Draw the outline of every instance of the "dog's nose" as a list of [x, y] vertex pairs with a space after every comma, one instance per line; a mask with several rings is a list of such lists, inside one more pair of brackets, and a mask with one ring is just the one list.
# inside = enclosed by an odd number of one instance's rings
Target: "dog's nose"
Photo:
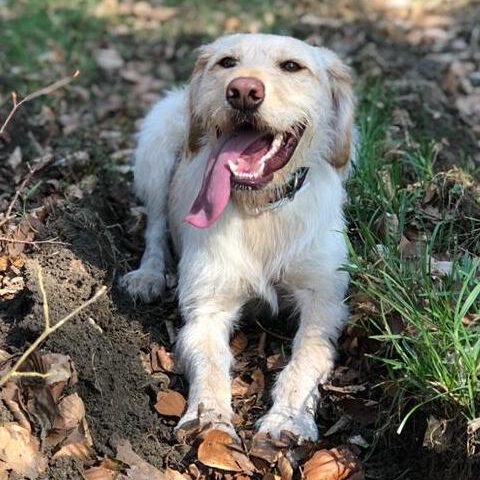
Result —
[[226, 99], [233, 108], [240, 110], [254, 110], [258, 108], [263, 101], [265, 96], [265, 88], [263, 83], [259, 79], [252, 77], [237, 77], [231, 81], [227, 87], [226, 94]]

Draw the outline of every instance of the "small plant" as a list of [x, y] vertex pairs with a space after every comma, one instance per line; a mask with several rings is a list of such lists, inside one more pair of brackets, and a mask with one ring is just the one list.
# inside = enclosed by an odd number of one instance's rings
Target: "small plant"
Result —
[[[441, 405], [445, 415], [452, 418], [460, 413], [469, 421], [478, 417], [480, 382], [480, 259], [461, 242], [462, 225], [452, 204], [441, 202], [442, 195], [438, 194], [442, 177], [435, 175], [434, 166], [437, 150], [435, 144], [388, 139], [392, 108], [391, 102], [379, 101], [392, 96], [376, 85], [367, 90], [360, 103], [360, 129], [362, 137], [358, 163], [349, 182], [350, 202], [348, 209], [352, 238], [350, 261], [346, 268], [352, 275], [354, 288], [371, 301], [372, 307], [366, 319], [367, 328], [379, 345], [378, 353], [372, 356], [385, 365], [387, 380], [383, 383], [392, 386], [397, 409], [402, 415], [397, 429], [400, 433], [414, 410]], [[458, 196], [465, 193], [469, 186], [458, 176], [448, 188], [450, 193]], [[434, 202], [438, 196], [438, 201], [425, 208], [426, 200]], [[449, 258], [442, 262], [438, 258]]]

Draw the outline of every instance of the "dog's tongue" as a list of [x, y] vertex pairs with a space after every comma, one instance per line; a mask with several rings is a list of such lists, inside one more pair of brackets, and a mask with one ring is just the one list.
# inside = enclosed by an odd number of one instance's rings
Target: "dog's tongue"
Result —
[[245, 130], [229, 135], [221, 135], [208, 160], [203, 177], [202, 185], [198, 194], [190, 210], [189, 214], [185, 217], [185, 221], [198, 228], [206, 228], [213, 224], [219, 217], [227, 205], [230, 196], [231, 186], [231, 172], [228, 165], [229, 161], [237, 161], [239, 157], [261, 137], [261, 133], [250, 130]]

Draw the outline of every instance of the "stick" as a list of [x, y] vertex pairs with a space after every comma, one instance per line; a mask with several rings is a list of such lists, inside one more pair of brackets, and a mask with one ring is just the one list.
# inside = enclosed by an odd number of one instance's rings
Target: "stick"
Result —
[[0, 236], [0, 241], [14, 243], [18, 243], [31, 245], [44, 244], [70, 245], [69, 243], [58, 241], [54, 238], [54, 239], [41, 240], [35, 241], [37, 240], [24, 240], [16, 239], [5, 237]]
[[48, 86], [44, 87], [39, 90], [33, 92], [22, 99], [21, 101], [17, 102], [17, 95], [15, 91], [12, 92], [11, 95], [13, 106], [8, 115], [4, 123], [0, 128], [0, 135], [4, 134], [6, 128], [16, 112], [18, 108], [28, 101], [32, 100], [41, 96], [48, 95], [61, 88], [67, 85], [80, 74], [79, 70], [76, 70], [73, 75], [61, 79]]
[[32, 372], [18, 372], [18, 370], [26, 360], [39, 346], [47, 338], [72, 318], [97, 300], [106, 293], [107, 287], [103, 286], [96, 292], [94, 296], [75, 309], [70, 313], [53, 325], [50, 324], [48, 301], [43, 282], [43, 277], [40, 266], [38, 266], [37, 271], [39, 287], [43, 301], [44, 320], [45, 326], [43, 331], [41, 334], [20, 357], [14, 365], [0, 380], [0, 387], [6, 384], [12, 377], [31, 376], [39, 376]]

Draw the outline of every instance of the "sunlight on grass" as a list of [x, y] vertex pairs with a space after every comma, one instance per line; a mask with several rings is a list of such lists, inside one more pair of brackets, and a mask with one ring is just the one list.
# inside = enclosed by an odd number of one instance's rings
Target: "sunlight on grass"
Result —
[[[457, 204], [445, 202], [442, 180], [448, 173], [436, 174], [434, 168], [436, 145], [422, 141], [405, 143], [402, 139], [392, 138], [390, 128], [393, 105], [390, 93], [376, 85], [367, 89], [360, 102], [359, 126], [362, 136], [359, 161], [349, 182], [350, 202], [347, 209], [352, 236], [350, 264], [345, 267], [352, 275], [352, 284], [371, 305], [365, 322], [372, 338], [379, 343], [378, 353], [372, 356], [385, 365], [387, 379], [382, 383], [392, 396], [395, 410], [400, 410], [399, 433], [415, 409], [424, 407], [428, 411], [441, 406], [438, 414], [451, 418], [461, 413], [470, 421], [479, 416], [480, 322], [480, 262], [477, 243], [462, 243], [462, 232], [470, 230], [471, 224], [458, 213], [462, 195], [468, 195], [469, 176], [458, 171], [449, 174], [448, 192], [459, 196]], [[437, 271], [438, 258], [447, 258], [447, 271]]]

